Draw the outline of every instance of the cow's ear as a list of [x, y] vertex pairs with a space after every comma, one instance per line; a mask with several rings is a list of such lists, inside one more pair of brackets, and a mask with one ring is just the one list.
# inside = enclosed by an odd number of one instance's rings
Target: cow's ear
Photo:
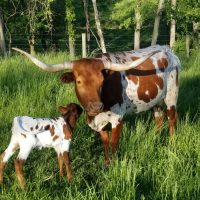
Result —
[[60, 78], [60, 80], [64, 83], [70, 83], [74, 81], [75, 80], [74, 76], [72, 72], [67, 72], [63, 74]]
[[63, 113], [64, 114], [68, 112], [68, 108], [63, 106], [59, 106], [58, 110], [59, 108], [59, 112]]

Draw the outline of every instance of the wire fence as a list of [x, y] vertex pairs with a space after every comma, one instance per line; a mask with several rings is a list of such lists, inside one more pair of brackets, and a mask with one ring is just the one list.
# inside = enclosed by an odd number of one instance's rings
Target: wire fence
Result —
[[[64, 34], [54, 34], [51, 38], [51, 36], [47, 34], [45, 35], [35, 35], [35, 42], [34, 46], [36, 51], [41, 52], [43, 52], [49, 50], [65, 51], [69, 49], [67, 36], [63, 33]], [[105, 35], [104, 33], [104, 38], [106, 46], [107, 51], [109, 52], [120, 51], [124, 51], [133, 49], [134, 43], [134, 33], [124, 34], [118, 33], [120, 34], [112, 34], [106, 33]], [[11, 42], [9, 46], [9, 41], [7, 37], [6, 41], [6, 46], [14, 47], [18, 47], [22, 49], [29, 49], [29, 36], [25, 34], [13, 34], [11, 38]], [[80, 54], [82, 50], [82, 42], [81, 33], [78, 33], [80, 34], [76, 36], [75, 41], [75, 50], [76, 54]], [[100, 48], [97, 43], [96, 38], [91, 35], [91, 38], [89, 44], [90, 48], [90, 52], [96, 51], [97, 53], [100, 52]], [[143, 47], [151, 45], [151, 36], [147, 37], [146, 35], [141, 35], [141, 47]], [[158, 39], [158, 44], [169, 44], [169, 36], [167, 35], [160, 35]]]
[[[132, 50], [134, 45], [134, 30], [125, 30], [119, 29], [117, 30], [104, 30], [104, 38], [106, 46], [107, 52], [114, 52], [121, 51]], [[35, 35], [35, 43], [34, 45], [36, 52], [44, 52], [49, 50], [64, 51], [69, 50], [68, 43], [68, 36], [64, 33], [57, 33], [52, 35], [48, 34], [39, 34]], [[22, 49], [29, 50], [29, 35], [25, 34], [11, 34], [11, 41], [7, 34], [6, 37], [6, 42], [7, 50], [9, 46], [10, 47], [18, 47]], [[76, 34], [75, 41], [75, 49], [76, 55], [81, 55], [82, 49], [82, 41], [81, 34], [86, 32], [83, 29]], [[94, 52], [99, 54], [101, 51], [96, 40], [98, 36], [91, 34], [90, 36], [90, 40], [89, 44], [90, 48], [90, 53]], [[151, 45], [151, 36], [141, 31], [141, 47], [145, 47]], [[158, 36], [157, 44], [169, 44], [169, 34], [163, 34]]]

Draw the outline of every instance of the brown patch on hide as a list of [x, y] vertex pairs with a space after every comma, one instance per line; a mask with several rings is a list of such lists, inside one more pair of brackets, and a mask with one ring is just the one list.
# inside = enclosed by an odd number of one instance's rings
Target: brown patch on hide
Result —
[[167, 110], [167, 115], [169, 120], [171, 120], [175, 119], [176, 115], [176, 111], [175, 106], [171, 106], [170, 109]]
[[55, 129], [54, 124], [53, 126], [49, 128], [49, 130], [51, 134], [51, 136], [54, 136], [55, 132]]
[[19, 144], [17, 144], [19, 143], [15, 144], [12, 150], [12, 152], [14, 152], [19, 148]]
[[169, 129], [170, 137], [172, 137], [174, 133], [176, 122], [177, 115], [175, 106], [174, 105], [170, 107], [171, 108], [167, 110], [167, 114], [169, 123]]
[[166, 58], [162, 58], [157, 61], [158, 67], [160, 70], [160, 71], [164, 72], [165, 68], [167, 68], [168, 64], [168, 62]]
[[64, 139], [68, 140], [72, 138], [72, 136], [71, 132], [68, 128], [66, 124], [64, 124], [63, 127], [63, 132], [65, 136]]
[[123, 90], [121, 81], [121, 77], [120, 72], [112, 72], [104, 81], [102, 88], [101, 98], [104, 105], [104, 109], [107, 110], [111, 109], [109, 108], [111, 107], [117, 103], [121, 104], [123, 103], [122, 90]]
[[[159, 77], [156, 73], [156, 70], [154, 65], [151, 59], [147, 59], [145, 62], [133, 69], [126, 71], [126, 75], [128, 79], [132, 81], [136, 84], [139, 84], [137, 91], [139, 99], [147, 103], [149, 102], [157, 96], [158, 92], [158, 86], [162, 91], [163, 87], [163, 79]], [[135, 60], [135, 58], [131, 58], [134, 60]]]
[[25, 139], [26, 137], [26, 135], [22, 133], [21, 134]]
[[53, 142], [54, 141], [60, 137], [57, 135], [56, 134], [53, 138]]
[[44, 128], [45, 130], [49, 130], [50, 129], [50, 125], [46, 125]]

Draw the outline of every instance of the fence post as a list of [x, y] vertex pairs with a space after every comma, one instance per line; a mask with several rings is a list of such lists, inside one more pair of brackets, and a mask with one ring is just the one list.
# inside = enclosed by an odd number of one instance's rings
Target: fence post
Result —
[[82, 57], [85, 58], [86, 58], [86, 34], [84, 33], [82, 33]]

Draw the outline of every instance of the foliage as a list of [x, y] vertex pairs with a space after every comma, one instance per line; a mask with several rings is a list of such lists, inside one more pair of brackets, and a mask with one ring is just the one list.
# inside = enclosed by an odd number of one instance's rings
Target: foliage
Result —
[[170, 1], [167, 1], [166, 5], [168, 20], [169, 22], [172, 14], [177, 21], [177, 27], [179, 34], [191, 33], [193, 31], [193, 27], [192, 26], [193, 22], [199, 22], [200, 20], [200, 4], [199, 0], [191, 0], [193, 1], [187, 0], [177, 0], [177, 4], [176, 9], [177, 10], [173, 11], [169, 2]]
[[[81, 33], [85, 31], [85, 23], [83, 3], [82, 1], [69, 0], [33, 0], [29, 1], [21, 0], [14, 0], [10, 1], [2, 0], [0, 3], [0, 7], [3, 7], [6, 35], [7, 42], [12, 37], [12, 45], [24, 48], [27, 44], [27, 36], [29, 35], [30, 31], [28, 27], [31, 22], [28, 13], [27, 5], [31, 3], [36, 3], [34, 18], [32, 21], [34, 26], [34, 30], [36, 34], [36, 43], [41, 49], [42, 39], [44, 40], [49, 48], [48, 49], [55, 45], [57, 47], [52, 49], [59, 49], [66, 50], [66, 34], [71, 35], [76, 44], [76, 52], [81, 52]], [[101, 22], [101, 26], [103, 30], [107, 49], [110, 51], [117, 51], [122, 49], [115, 46], [113, 49], [109, 49], [110, 45], [114, 46], [116, 44], [111, 44], [112, 40], [121, 40], [117, 42], [119, 46], [124, 46], [124, 49], [132, 48], [133, 28], [135, 25], [135, 9], [137, 4], [140, 3], [140, 12], [142, 17], [141, 42], [141, 46], [145, 46], [150, 44], [154, 20], [158, 4], [158, 0], [138, 0], [134, 1], [130, 0], [107, 0], [103, 1], [97, 1], [97, 5]], [[169, 26], [172, 13], [177, 20], [177, 34], [183, 37], [187, 33], [193, 36], [193, 31], [192, 22], [200, 22], [200, 6], [198, 0], [177, 0], [177, 8], [174, 13], [171, 7], [171, 1], [165, 1], [165, 8], [161, 20], [158, 43], [164, 44], [169, 44]], [[95, 36], [95, 25], [93, 8], [91, 1], [88, 1], [89, 6], [90, 26], [93, 33], [91, 39], [91, 51], [95, 51], [97, 47]], [[127, 38], [127, 31], [130, 34]], [[35, 7], [31, 7], [32, 11]]]
[[75, 21], [75, 11], [74, 7], [73, 2], [72, 0], [66, 0], [66, 18], [67, 24], [68, 34], [73, 41], [75, 40], [75, 29], [74, 25]]
[[146, 0], [139, 0], [135, 1], [129, 0], [118, 0], [114, 5], [112, 12], [111, 19], [116, 21], [119, 23], [119, 27], [121, 28], [125, 27], [126, 28], [136, 23], [135, 21], [134, 12], [136, 8], [137, 4], [141, 4], [140, 9], [139, 7], [142, 17], [142, 22], [143, 22], [149, 18], [153, 18], [155, 14], [155, 11], [153, 17], [152, 15], [152, 10], [155, 10], [156, 6], [156, 1], [154, 0], [144, 1]]
[[[192, 54], [191, 60], [181, 57], [182, 66], [180, 88], [180, 93], [178, 101], [178, 114], [179, 118], [177, 130], [173, 142], [169, 143], [168, 128], [167, 121], [164, 125], [161, 135], [157, 135], [151, 111], [143, 114], [127, 116], [124, 120], [124, 125], [121, 137], [118, 156], [114, 160], [109, 168], [103, 168], [103, 151], [101, 142], [98, 136], [86, 125], [85, 118], [85, 114], [83, 113], [74, 131], [70, 153], [73, 174], [74, 178], [71, 184], [68, 183], [66, 177], [62, 178], [59, 177], [56, 154], [52, 149], [33, 150], [28, 159], [25, 165], [25, 175], [27, 183], [27, 188], [23, 193], [19, 188], [15, 176], [13, 160], [10, 160], [5, 171], [5, 181], [3, 186], [0, 186], [0, 199], [4, 200], [17, 199], [17, 200], [42, 199], [46, 200], [51, 199], [106, 199], [125, 199], [129, 200], [138, 199], [164, 199], [168, 200], [193, 199], [199, 199], [200, 193], [200, 133], [200, 92], [199, 88], [200, 76], [200, 53], [197, 51]], [[1, 129], [0, 140], [0, 152], [3, 152], [9, 142], [11, 131], [10, 133], [13, 118], [18, 115], [27, 115], [35, 117], [54, 117], [59, 116], [57, 109], [59, 105], [64, 105], [70, 102], [78, 102], [74, 94], [74, 89], [73, 84], [64, 85], [59, 81], [60, 73], [46, 73], [37, 68], [20, 54], [7, 59], [0, 59], [0, 75], [1, 79], [0, 86], [1, 95], [0, 108]], [[37, 55], [46, 62], [57, 63], [66, 60], [66, 52], [62, 53], [54, 53], [43, 55]]]

